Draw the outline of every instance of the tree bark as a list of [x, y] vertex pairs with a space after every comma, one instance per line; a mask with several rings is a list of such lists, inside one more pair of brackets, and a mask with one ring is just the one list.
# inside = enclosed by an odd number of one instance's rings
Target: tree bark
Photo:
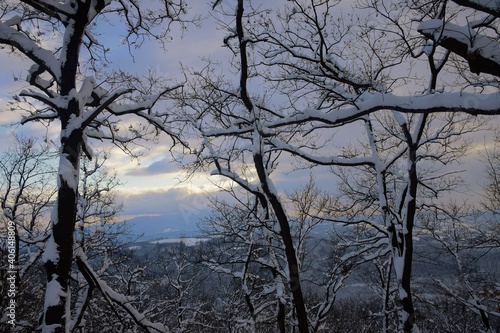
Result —
[[285, 249], [285, 254], [288, 266], [289, 274], [289, 286], [292, 293], [293, 301], [298, 323], [298, 328], [300, 333], [309, 333], [307, 312], [301, 287], [301, 282], [298, 261], [288, 220], [286, 213], [280, 201], [269, 187], [268, 180], [261, 154], [254, 154], [254, 162], [259, 179], [264, 192], [272, 207], [278, 221], [280, 228], [280, 233]]
[[92, 5], [93, 1], [77, 1], [77, 13], [66, 27], [65, 32], [65, 43], [61, 52], [61, 75], [59, 84], [60, 96], [68, 96], [68, 104], [57, 110], [61, 123], [61, 145], [58, 178], [58, 188], [57, 203], [51, 220], [52, 228], [51, 242], [54, 248], [49, 247], [44, 266], [47, 274], [47, 287], [42, 332], [66, 332], [66, 326], [71, 321], [70, 313], [66, 313], [66, 303], [70, 301], [69, 281], [73, 256], [74, 234], [76, 221], [77, 205], [77, 195], [79, 179], [79, 165], [82, 148], [82, 142], [83, 128], [72, 128], [71, 123], [72, 119], [79, 116], [82, 107], [76, 99], [70, 95], [75, 91], [80, 49], [86, 27], [89, 23], [88, 16], [89, 10]]
[[403, 219], [402, 230], [394, 230], [392, 235], [393, 251], [396, 251], [394, 258], [400, 258], [394, 265], [402, 265], [402, 267], [395, 267], [401, 290], [399, 294], [403, 313], [401, 315], [401, 325], [404, 332], [409, 333], [413, 332], [415, 328], [415, 311], [412, 298], [411, 278], [414, 246], [413, 243], [413, 231], [417, 209], [416, 205], [417, 189], [419, 181], [417, 171], [417, 156], [418, 144], [422, 135], [426, 123], [427, 115], [422, 115], [422, 120], [414, 138], [410, 132], [406, 124], [402, 126], [403, 131], [405, 135], [408, 147], [408, 168], [407, 172], [408, 182], [404, 197], [406, 209]]
[[416, 146], [411, 144], [409, 154], [410, 163], [409, 174], [409, 191], [408, 189], [409, 200], [407, 205], [406, 226], [403, 226], [403, 263], [403, 268], [401, 280], [401, 287], [405, 294], [401, 299], [403, 312], [403, 329], [405, 333], [411, 333], [415, 325], [415, 311], [412, 298], [411, 279], [412, 271], [413, 253], [414, 249], [413, 242], [413, 233], [416, 211], [416, 202], [418, 178], [416, 170]]
[[[74, 186], [78, 184], [79, 158], [81, 150], [81, 135], [74, 134], [62, 142], [62, 152], [60, 158], [59, 180], [58, 197], [54, 215], [52, 219], [52, 234], [51, 236], [55, 249], [50, 248], [45, 251], [51, 251], [55, 250], [54, 254], [48, 253], [47, 255], [49, 259], [45, 262], [45, 266], [47, 277], [47, 283], [46, 300], [51, 299], [58, 298], [57, 303], [46, 303], [44, 318], [44, 327], [43, 332], [65, 332], [65, 322], [70, 320], [65, 317], [66, 302], [70, 299], [69, 288], [69, 281], [73, 256], [74, 233], [75, 229], [77, 204], [77, 190]], [[60, 295], [49, 294], [59, 290], [52, 288], [58, 284], [60, 287]]]

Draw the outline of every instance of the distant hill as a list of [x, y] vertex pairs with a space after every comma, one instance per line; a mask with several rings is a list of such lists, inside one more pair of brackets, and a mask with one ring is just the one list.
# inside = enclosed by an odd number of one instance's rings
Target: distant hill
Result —
[[[200, 227], [208, 229], [203, 220], [209, 213], [206, 211], [201, 210], [194, 212], [189, 212], [189, 214], [177, 214], [153, 216], [142, 216], [123, 221], [117, 223], [117, 227], [124, 225], [128, 232], [127, 238], [135, 242], [145, 242], [154, 240], [199, 237], [205, 236]], [[316, 225], [310, 232], [310, 236], [316, 238], [327, 238], [332, 234], [334, 227], [343, 228], [328, 221]]]
[[163, 239], [169, 239], [183, 237], [198, 237], [202, 235], [202, 233], [198, 227], [204, 216], [201, 212], [197, 214], [193, 214], [186, 218], [180, 214], [176, 215], [142, 216], [116, 223], [124, 225], [128, 231], [127, 238], [130, 238], [136, 241], [142, 242]]

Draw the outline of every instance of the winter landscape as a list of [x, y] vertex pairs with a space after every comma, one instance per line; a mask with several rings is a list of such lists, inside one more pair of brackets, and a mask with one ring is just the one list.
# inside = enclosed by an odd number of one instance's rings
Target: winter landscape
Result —
[[23, 0], [0, 0], [0, 311], [0, 332], [201, 332], [480, 333], [500, 333], [500, 3], [496, 0], [144, 0]]

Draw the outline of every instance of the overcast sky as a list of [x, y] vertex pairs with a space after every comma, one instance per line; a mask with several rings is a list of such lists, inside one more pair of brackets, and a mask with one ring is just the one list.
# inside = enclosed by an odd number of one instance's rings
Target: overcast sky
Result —
[[[132, 159], [115, 148], [111, 150], [111, 159], [106, 167], [117, 172], [119, 176], [125, 183], [120, 189], [120, 197], [124, 202], [124, 215], [131, 216], [155, 214], [166, 215], [186, 209], [207, 210], [206, 193], [214, 193], [217, 187], [212, 184], [222, 180], [205, 174], [197, 174], [191, 180], [183, 182], [185, 175], [172, 160], [168, 151], [170, 147], [168, 138], [162, 138], [159, 145], [152, 146], [147, 155], [138, 160]], [[222, 46], [225, 32], [217, 29], [212, 19], [207, 18], [200, 27], [189, 26], [182, 39], [176, 34], [166, 52], [153, 43], [146, 43], [142, 48], [133, 51], [134, 58], [129, 56], [126, 46], [120, 46], [116, 38], [109, 56], [112, 65], [138, 73], [150, 68], [171, 78], [180, 77], [180, 62], [189, 67], [203, 66], [200, 58], [227, 59], [231, 54]], [[42, 137], [46, 134], [57, 143], [58, 137], [58, 126], [52, 126], [48, 133], [46, 128], [32, 124], [10, 126], [19, 120], [19, 113], [9, 111], [8, 101], [18, 89], [25, 87], [25, 83], [14, 79], [16, 77], [26, 78], [27, 65], [20, 57], [7, 54], [4, 49], [0, 54], [0, 137], [4, 150], [11, 141], [13, 131], [24, 135]], [[274, 180], [279, 190], [290, 191], [306, 183], [310, 173], [314, 173], [318, 184], [325, 188], [334, 190], [336, 180], [326, 168], [288, 172], [292, 159], [285, 158], [281, 165], [281, 173], [276, 174]], [[484, 167], [480, 162], [476, 153], [482, 149], [483, 143], [488, 143], [492, 133], [480, 133], [475, 136], [476, 150], [466, 157], [462, 166], [458, 167], [468, 170], [467, 174], [472, 188], [461, 193], [477, 193], [484, 182], [483, 173]], [[197, 1], [191, 11], [207, 14], [210, 6], [203, 4], [207, 1]]]

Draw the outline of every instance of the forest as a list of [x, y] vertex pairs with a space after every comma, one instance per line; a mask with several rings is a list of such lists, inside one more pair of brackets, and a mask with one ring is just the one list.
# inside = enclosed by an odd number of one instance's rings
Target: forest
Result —
[[[500, 133], [498, 127], [500, 112], [500, 2], [493, 0], [276, 0], [114, 0], [0, 0], [0, 135], [3, 144], [0, 148], [0, 332], [271, 332], [492, 333], [500, 331]], [[154, 154], [166, 174], [201, 194], [209, 213], [195, 221], [202, 237], [195, 239], [144, 241], [132, 234], [125, 214], [130, 210], [130, 199], [124, 204], [131, 172], [123, 173], [120, 164], [126, 164], [138, 174], [146, 172], [141, 164]], [[184, 207], [182, 202], [168, 203], [160, 194], [148, 204]], [[211, 184], [210, 192], [196, 185], [199, 178]]]

